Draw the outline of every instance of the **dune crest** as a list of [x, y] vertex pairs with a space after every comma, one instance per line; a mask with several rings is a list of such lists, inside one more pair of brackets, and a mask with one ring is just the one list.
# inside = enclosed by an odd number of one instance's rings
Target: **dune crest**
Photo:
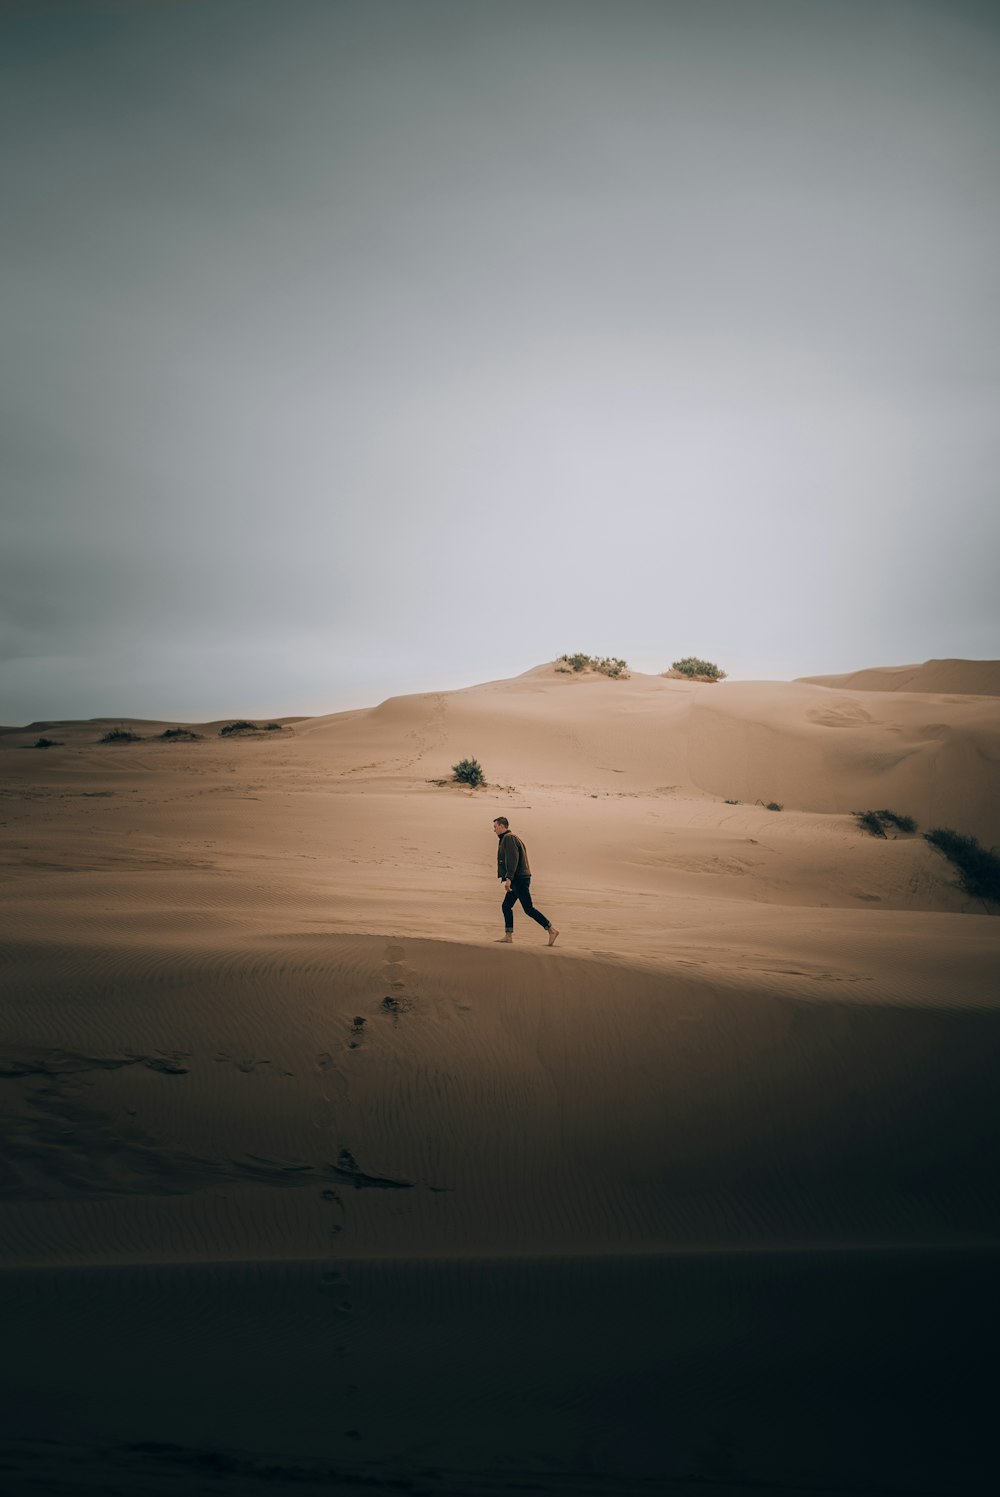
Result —
[[899, 691], [945, 695], [1000, 695], [1000, 660], [932, 659], [919, 664], [890, 667], [872, 667], [845, 674], [795, 678], [800, 681], [819, 685], [869, 691]]

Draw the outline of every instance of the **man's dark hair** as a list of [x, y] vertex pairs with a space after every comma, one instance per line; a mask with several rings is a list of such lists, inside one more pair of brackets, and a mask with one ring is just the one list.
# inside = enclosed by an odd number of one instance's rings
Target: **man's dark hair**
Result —
[[501, 824], [504, 826], [509, 828], [509, 820], [503, 815], [494, 818], [494, 824]]

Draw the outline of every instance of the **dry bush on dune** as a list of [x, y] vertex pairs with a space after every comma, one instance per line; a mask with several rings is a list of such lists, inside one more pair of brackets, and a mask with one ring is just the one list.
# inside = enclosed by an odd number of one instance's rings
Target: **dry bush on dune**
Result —
[[854, 813], [859, 827], [872, 835], [886, 838], [886, 826], [893, 825], [905, 833], [913, 833], [918, 825], [913, 818], [893, 812], [887, 809], [859, 811]]
[[474, 758], [468, 758], [460, 761], [452, 767], [455, 780], [475, 788], [486, 784], [485, 775], [478, 761]]
[[946, 856], [958, 872], [961, 887], [970, 896], [992, 902], [1000, 902], [1000, 858], [990, 849], [983, 848], [975, 836], [965, 836], [950, 828], [936, 828], [924, 834], [926, 841]]
[[161, 739], [168, 741], [194, 741], [202, 739], [202, 735], [186, 728], [172, 728], [164, 731], [160, 736]]
[[562, 673], [577, 673], [589, 671], [603, 674], [613, 679], [628, 679], [630, 674], [627, 662], [623, 659], [616, 657], [595, 657], [580, 653], [564, 654], [557, 658], [566, 664], [555, 667]]
[[219, 731], [219, 736], [230, 736], [267, 731], [283, 731], [281, 724], [272, 722], [263, 725], [245, 720], [239, 720], [222, 727]]
[[726, 672], [720, 669], [715, 663], [695, 657], [685, 657], [684, 659], [673, 662], [670, 671], [661, 673], [664, 676], [679, 676], [708, 683], [715, 682], [726, 678]]
[[142, 736], [120, 726], [109, 731], [100, 739], [101, 743], [109, 744], [113, 743], [140, 742]]

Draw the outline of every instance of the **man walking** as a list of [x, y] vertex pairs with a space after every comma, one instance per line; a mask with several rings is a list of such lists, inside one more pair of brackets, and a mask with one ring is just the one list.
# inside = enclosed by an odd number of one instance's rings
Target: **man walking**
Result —
[[524, 912], [548, 930], [548, 945], [552, 946], [560, 933], [547, 918], [533, 906], [530, 891], [531, 873], [525, 846], [522, 840], [509, 829], [508, 819], [502, 816], [494, 819], [493, 826], [498, 839], [498, 878], [504, 881], [505, 895], [502, 906], [505, 923], [505, 934], [497, 943], [513, 943], [513, 912], [515, 903], [520, 900]]

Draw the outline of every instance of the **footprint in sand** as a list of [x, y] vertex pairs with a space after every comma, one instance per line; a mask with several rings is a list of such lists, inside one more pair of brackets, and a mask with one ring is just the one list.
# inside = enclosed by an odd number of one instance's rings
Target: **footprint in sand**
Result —
[[411, 1000], [404, 996], [407, 984], [403, 975], [403, 961], [405, 954], [404, 947], [391, 943], [386, 946], [386, 958], [383, 968], [385, 985], [392, 992], [382, 999], [382, 1011], [396, 1016], [411, 1009], [413, 1005]]
[[329, 1236], [338, 1237], [344, 1229], [344, 1211], [342, 1198], [338, 1192], [331, 1188], [326, 1188], [321, 1191], [321, 1199], [330, 1205], [332, 1209], [327, 1229]]
[[[349, 1287], [343, 1274], [333, 1268], [326, 1268], [320, 1275], [319, 1284], [321, 1291], [336, 1293], [342, 1295]], [[333, 1307], [336, 1313], [342, 1316], [349, 1316], [353, 1309], [352, 1301], [345, 1297], [338, 1300]]]

